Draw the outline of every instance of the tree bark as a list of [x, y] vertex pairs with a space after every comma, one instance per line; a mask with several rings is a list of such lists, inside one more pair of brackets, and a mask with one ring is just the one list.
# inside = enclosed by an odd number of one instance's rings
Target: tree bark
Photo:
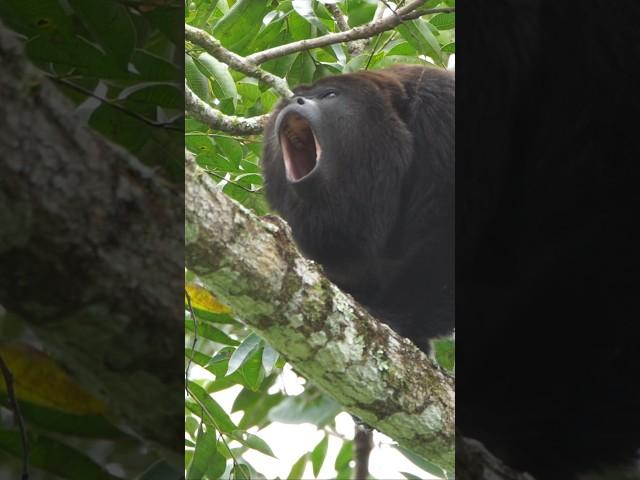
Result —
[[191, 154], [187, 154], [186, 179], [186, 267], [198, 275], [204, 285], [233, 310], [234, 314], [251, 326], [301, 372], [340, 403], [348, 411], [405, 446], [447, 469], [452, 469], [454, 461], [454, 381], [411, 343], [371, 317], [366, 311], [324, 277], [317, 265], [301, 256], [292, 242], [288, 226], [278, 217], [258, 218], [246, 209], [229, 199], [196, 164]]
[[182, 455], [183, 447], [183, 228], [184, 193], [166, 183], [125, 151], [109, 143], [74, 119], [69, 101], [27, 61], [17, 37], [0, 25], [0, 117], [3, 121], [0, 137], [0, 304], [11, 314], [16, 314], [35, 331], [47, 352], [68, 369], [79, 383], [103, 400], [118, 421], [124, 421], [144, 438]]

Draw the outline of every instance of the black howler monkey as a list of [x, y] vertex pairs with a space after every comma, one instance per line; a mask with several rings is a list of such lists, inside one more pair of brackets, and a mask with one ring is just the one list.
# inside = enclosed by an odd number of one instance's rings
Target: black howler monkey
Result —
[[454, 259], [454, 74], [441, 69], [412, 66], [395, 66], [384, 70], [355, 73], [323, 78], [312, 85], [296, 87], [293, 98], [280, 102], [266, 127], [263, 167], [268, 202], [290, 223], [296, 243], [305, 255], [321, 264], [329, 278], [363, 305], [374, 315], [428, 352], [430, 338], [451, 333], [453, 329]]

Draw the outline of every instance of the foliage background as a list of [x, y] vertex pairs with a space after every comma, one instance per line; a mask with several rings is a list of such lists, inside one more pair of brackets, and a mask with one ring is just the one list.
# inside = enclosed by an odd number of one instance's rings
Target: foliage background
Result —
[[[45, 78], [54, 83], [75, 108], [74, 116], [69, 116], [70, 128], [85, 124], [131, 154], [134, 159], [169, 184], [182, 186], [184, 171], [182, 160], [184, 99], [182, 56], [183, 34], [183, 3], [176, 0], [150, 2], [113, 0], [94, 2], [75, 0], [5, 0], [0, 3], [0, 20], [4, 26], [13, 31], [26, 56]], [[102, 400], [94, 396], [46, 352], [48, 346], [36, 330], [45, 325], [46, 314], [28, 306], [42, 298], [39, 292], [26, 288], [26, 298], [0, 299], [5, 306], [0, 305], [0, 355], [13, 374], [15, 389], [28, 434], [30, 479], [109, 480], [125, 479], [156, 480], [179, 477], [181, 464], [173, 453], [172, 462], [165, 461], [163, 451], [152, 448], [117, 419]], [[22, 458], [21, 436], [12, 413], [5, 383], [0, 379], [0, 478], [20, 478]], [[95, 351], [105, 347], [112, 318], [103, 318], [101, 334], [81, 329], [83, 319], [60, 316], [52, 333], [69, 340], [78, 334], [79, 348]], [[37, 98], [43, 76], [36, 76], [22, 86], [25, 96]], [[136, 416], [136, 402], [129, 398], [124, 407]], [[23, 316], [7, 307], [10, 303], [32, 314]], [[69, 145], [59, 145], [52, 139], [51, 148], [72, 149]], [[82, 299], [69, 306], [67, 314], [82, 305]], [[26, 281], [36, 283], [36, 266]], [[27, 168], [33, 160], [26, 155], [22, 160]], [[3, 227], [11, 220], [3, 217]], [[98, 372], [101, 366], [88, 366]], [[2, 247], [12, 248], [8, 240]], [[70, 272], [75, 266], [64, 265]], [[51, 263], [64, 261], [55, 257]], [[121, 359], [125, 352], [116, 352]], [[105, 298], [110, 292], [100, 292]]]
[[[326, 462], [333, 466], [335, 479], [351, 479], [353, 464], [352, 441], [336, 432], [336, 419], [341, 407], [308, 382], [303, 382], [304, 390], [296, 395], [288, 394], [280, 378], [285, 360], [267, 344], [233, 317], [233, 313], [202, 288], [193, 274], [186, 272], [188, 298], [185, 304], [185, 321], [188, 386], [185, 415], [186, 434], [185, 443], [187, 478], [269, 478], [270, 472], [257, 472], [246, 455], [251, 449], [273, 457], [273, 450], [260, 436], [260, 431], [274, 422], [295, 424], [310, 423], [322, 433], [318, 444], [291, 464], [287, 479], [316, 477]], [[244, 57], [278, 46], [341, 31], [333, 8], [339, 7], [349, 28], [365, 25], [384, 14], [390, 15], [405, 3], [380, 2], [368, 0], [325, 1], [305, 0], [268, 1], [264, 0], [196, 0], [188, 3], [184, 18], [187, 24], [210, 33], [228, 50]], [[314, 81], [325, 76], [367, 69], [377, 69], [396, 63], [427, 64], [444, 68], [455, 53], [455, 13], [430, 14], [409, 21], [369, 39], [306, 50], [274, 58], [261, 65], [264, 70], [286, 80], [290, 87]], [[260, 174], [261, 136], [224, 130], [197, 120], [188, 110], [185, 124], [186, 148], [196, 155], [198, 164], [215, 179], [229, 196], [261, 215], [269, 212], [262, 191], [262, 178]], [[273, 86], [234, 70], [196, 44], [187, 41], [185, 48], [185, 72], [187, 85], [201, 100], [223, 115], [256, 118], [269, 113], [280, 97]], [[450, 473], [406, 450], [401, 451], [423, 471], [446, 479]], [[335, 457], [327, 458], [328, 437], [336, 438], [343, 444]], [[228, 412], [220, 405], [230, 387], [239, 392]], [[430, 0], [424, 2], [424, 8], [453, 7], [456, 0]], [[397, 478], [419, 478], [406, 472]]]

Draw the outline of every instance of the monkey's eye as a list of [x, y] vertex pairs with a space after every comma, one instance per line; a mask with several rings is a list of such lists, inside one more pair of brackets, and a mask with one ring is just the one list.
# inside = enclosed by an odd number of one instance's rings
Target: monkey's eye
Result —
[[325, 99], [332, 98], [336, 97], [338, 94], [339, 93], [333, 90], [331, 90], [324, 93], [320, 96], [321, 99]]

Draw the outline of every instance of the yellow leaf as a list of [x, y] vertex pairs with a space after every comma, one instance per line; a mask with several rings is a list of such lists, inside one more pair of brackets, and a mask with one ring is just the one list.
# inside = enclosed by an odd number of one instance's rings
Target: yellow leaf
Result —
[[[228, 307], [220, 303], [213, 294], [212, 294], [204, 288], [192, 282], [188, 282], [185, 286], [187, 292], [190, 298], [193, 307], [202, 310], [213, 313], [221, 314], [228, 313], [231, 311]], [[186, 297], [184, 302], [187, 302]]]
[[[26, 344], [18, 343], [1, 343], [0, 348], [0, 354], [11, 372], [13, 377], [15, 394], [18, 399], [38, 405], [77, 415], [92, 414], [103, 414], [106, 409], [104, 404], [98, 399], [79, 386], [60, 366], [44, 353]], [[3, 379], [0, 383], [0, 393], [6, 394], [6, 386]]]

